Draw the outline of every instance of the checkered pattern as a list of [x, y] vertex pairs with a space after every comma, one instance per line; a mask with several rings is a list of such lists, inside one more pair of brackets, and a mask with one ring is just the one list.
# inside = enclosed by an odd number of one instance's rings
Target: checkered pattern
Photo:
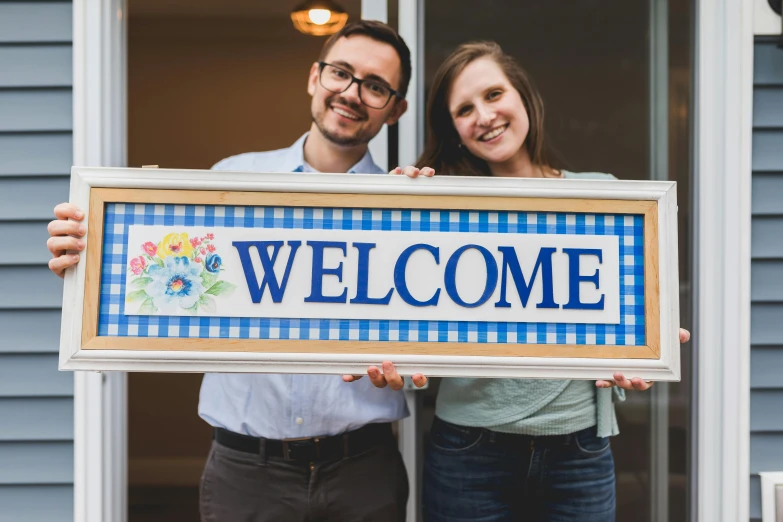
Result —
[[[107, 204], [104, 228], [104, 253], [102, 261], [99, 330], [101, 336], [195, 338], [338, 340], [438, 342], [622, 345], [644, 345], [643, 215], [514, 212], [359, 209], [174, 205]], [[619, 237], [620, 253], [620, 299], [621, 321], [616, 325], [408, 320], [295, 319], [143, 316], [124, 316], [128, 227], [134, 224], [148, 225], [337, 230], [372, 230], [527, 234], [612, 235]]]

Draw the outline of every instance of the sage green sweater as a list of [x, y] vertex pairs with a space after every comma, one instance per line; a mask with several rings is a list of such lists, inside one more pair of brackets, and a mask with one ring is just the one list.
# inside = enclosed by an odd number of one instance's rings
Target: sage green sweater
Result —
[[[597, 435], [603, 437], [619, 434], [613, 400], [625, 400], [624, 390], [618, 388], [598, 389], [593, 381], [452, 378], [444, 378], [439, 389], [436, 407], [436, 415], [445, 421], [464, 426], [483, 427], [496, 431], [537, 436], [566, 434], [597, 425]], [[573, 173], [564, 170], [564, 178], [589, 179], [616, 179], [611, 174], [593, 173]]]

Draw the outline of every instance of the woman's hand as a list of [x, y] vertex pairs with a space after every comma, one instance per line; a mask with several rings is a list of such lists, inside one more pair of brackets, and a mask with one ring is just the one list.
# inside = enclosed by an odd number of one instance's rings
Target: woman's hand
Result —
[[[596, 381], [596, 386], [599, 388], [610, 388], [615, 385], [626, 390], [631, 390], [644, 391], [648, 389], [653, 385], [653, 381], [646, 381], [637, 377], [627, 380], [621, 372], [618, 372], [613, 374], [614, 380], [600, 380]], [[690, 338], [690, 331], [680, 328], [679, 333], [680, 343], [682, 344], [688, 342]]]
[[[399, 390], [403, 388], [404, 384], [404, 377], [398, 374], [393, 363], [389, 361], [385, 361], [382, 365], [383, 371], [382, 373], [377, 366], [369, 366], [367, 373], [374, 386], [378, 388], [383, 388], [388, 385], [394, 390]], [[423, 387], [428, 381], [427, 377], [420, 373], [416, 373], [411, 377], [412, 381], [417, 388]], [[343, 382], [353, 382], [363, 377], [363, 375], [343, 375]]]
[[423, 167], [420, 169], [413, 166], [408, 166], [404, 168], [398, 167], [389, 172], [392, 175], [405, 175], [411, 178], [415, 178], [420, 176], [427, 177], [432, 177], [435, 173], [434, 169], [427, 167]]

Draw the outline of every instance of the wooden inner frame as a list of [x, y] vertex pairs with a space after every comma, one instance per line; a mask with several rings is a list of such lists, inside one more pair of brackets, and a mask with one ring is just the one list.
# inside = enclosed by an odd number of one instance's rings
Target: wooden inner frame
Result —
[[[657, 201], [589, 199], [524, 198], [514, 197], [392, 195], [380, 194], [343, 194], [133, 189], [92, 188], [90, 193], [81, 348], [86, 349], [124, 350], [298, 353], [439, 355], [468, 356], [568, 357], [602, 359], [628, 358], [633, 359], [660, 359], [660, 311], [659, 306], [658, 210]], [[103, 227], [106, 203], [300, 207], [391, 209], [475, 210], [500, 211], [534, 211], [609, 214], [632, 214], [644, 216], [645, 346], [546, 344], [407, 342], [381, 341], [219, 339], [98, 336]]]

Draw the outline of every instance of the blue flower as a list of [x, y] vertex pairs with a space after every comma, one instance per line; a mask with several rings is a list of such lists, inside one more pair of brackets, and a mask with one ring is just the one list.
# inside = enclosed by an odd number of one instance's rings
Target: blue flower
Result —
[[152, 281], [146, 286], [145, 290], [152, 299], [155, 306], [162, 311], [167, 310], [171, 311], [176, 307], [185, 309], [192, 308], [199, 300], [202, 294], [206, 291], [201, 282], [202, 266], [198, 263], [191, 263], [187, 257], [170, 257], [165, 258], [163, 267], [156, 265], [150, 267], [148, 274]]
[[205, 265], [207, 271], [213, 273], [219, 272], [220, 268], [222, 264], [222, 260], [220, 256], [213, 253], [206, 256]]

